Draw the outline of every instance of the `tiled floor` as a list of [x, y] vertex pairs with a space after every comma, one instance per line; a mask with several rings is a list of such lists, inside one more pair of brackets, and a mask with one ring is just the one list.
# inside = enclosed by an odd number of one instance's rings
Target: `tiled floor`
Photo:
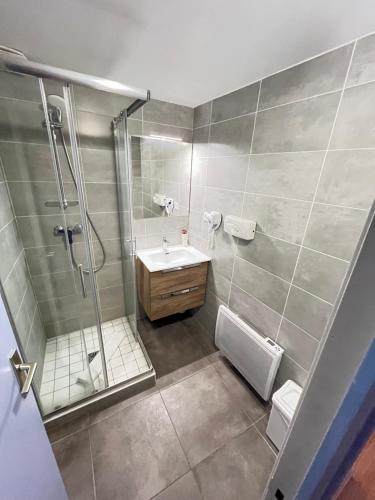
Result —
[[[276, 456], [275, 452], [264, 433], [270, 407], [258, 398], [243, 379], [219, 353], [197, 355], [206, 350], [202, 330], [192, 317], [178, 323], [155, 325], [152, 338], [152, 327], [143, 332], [143, 338], [149, 337], [149, 345], [154, 342], [154, 362], [161, 353], [161, 345], [167, 345], [166, 356], [169, 368], [173, 365], [171, 351], [178, 353], [178, 330], [181, 336], [180, 343], [191, 354], [181, 353], [179, 366], [159, 377], [155, 387], [118, 404], [96, 413], [88, 413], [68, 425], [50, 430], [50, 439], [71, 500], [85, 499], [164, 500], [259, 500], [261, 496]], [[170, 336], [171, 344], [166, 341]]]
[[[91, 394], [103, 386], [103, 379], [98, 337], [96, 326], [84, 329], [84, 337], [79, 330], [47, 341], [44, 367], [40, 394], [45, 414], [65, 406]], [[113, 385], [124, 381], [148, 370], [148, 366], [139, 343], [135, 340], [127, 318], [123, 317], [102, 324], [103, 338], [109, 384]], [[86, 359], [97, 352], [90, 363]]]
[[193, 317], [187, 313], [173, 316], [157, 321], [151, 322], [147, 319], [138, 322], [138, 329], [143, 342], [156, 372], [157, 378], [170, 374], [181, 368], [199, 360], [216, 351], [212, 340], [208, 337], [207, 333]]

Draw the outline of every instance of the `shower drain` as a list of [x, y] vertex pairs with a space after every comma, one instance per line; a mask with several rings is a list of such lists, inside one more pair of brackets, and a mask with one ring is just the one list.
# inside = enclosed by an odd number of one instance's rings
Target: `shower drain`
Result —
[[96, 356], [99, 352], [100, 351], [96, 351], [88, 353], [88, 362], [91, 363]]

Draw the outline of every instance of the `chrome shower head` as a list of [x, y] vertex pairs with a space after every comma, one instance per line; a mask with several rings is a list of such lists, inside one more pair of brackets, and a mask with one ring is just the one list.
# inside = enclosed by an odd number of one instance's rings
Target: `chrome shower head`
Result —
[[[63, 128], [63, 111], [65, 108], [65, 104], [64, 99], [60, 96], [53, 94], [49, 94], [51, 95], [47, 95], [48, 111], [49, 119], [51, 127], [56, 128]], [[46, 126], [45, 122], [43, 122], [43, 126]]]

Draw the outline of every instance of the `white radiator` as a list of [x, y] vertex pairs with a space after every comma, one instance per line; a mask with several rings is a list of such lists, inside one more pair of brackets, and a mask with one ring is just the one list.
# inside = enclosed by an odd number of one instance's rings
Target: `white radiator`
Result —
[[222, 305], [219, 308], [216, 325], [215, 340], [216, 344], [219, 349], [239, 371], [264, 400], [268, 400], [270, 396], [274, 381], [284, 350], [271, 339], [262, 337], [252, 328], [226, 307]]

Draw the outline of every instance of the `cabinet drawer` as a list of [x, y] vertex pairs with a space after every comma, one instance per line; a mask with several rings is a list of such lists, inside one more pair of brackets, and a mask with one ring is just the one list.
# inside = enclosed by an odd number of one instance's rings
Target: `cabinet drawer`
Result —
[[163, 293], [159, 293], [159, 295], [153, 297], [151, 301], [151, 315], [150, 319], [153, 320], [200, 306], [204, 303], [206, 289], [205, 284], [200, 286], [192, 286], [186, 289], [175, 290], [174, 292], [170, 291]]
[[205, 284], [207, 276], [207, 270], [208, 264], [206, 262], [198, 265], [174, 270], [161, 271], [150, 273], [150, 292], [152, 297], [171, 292]]

